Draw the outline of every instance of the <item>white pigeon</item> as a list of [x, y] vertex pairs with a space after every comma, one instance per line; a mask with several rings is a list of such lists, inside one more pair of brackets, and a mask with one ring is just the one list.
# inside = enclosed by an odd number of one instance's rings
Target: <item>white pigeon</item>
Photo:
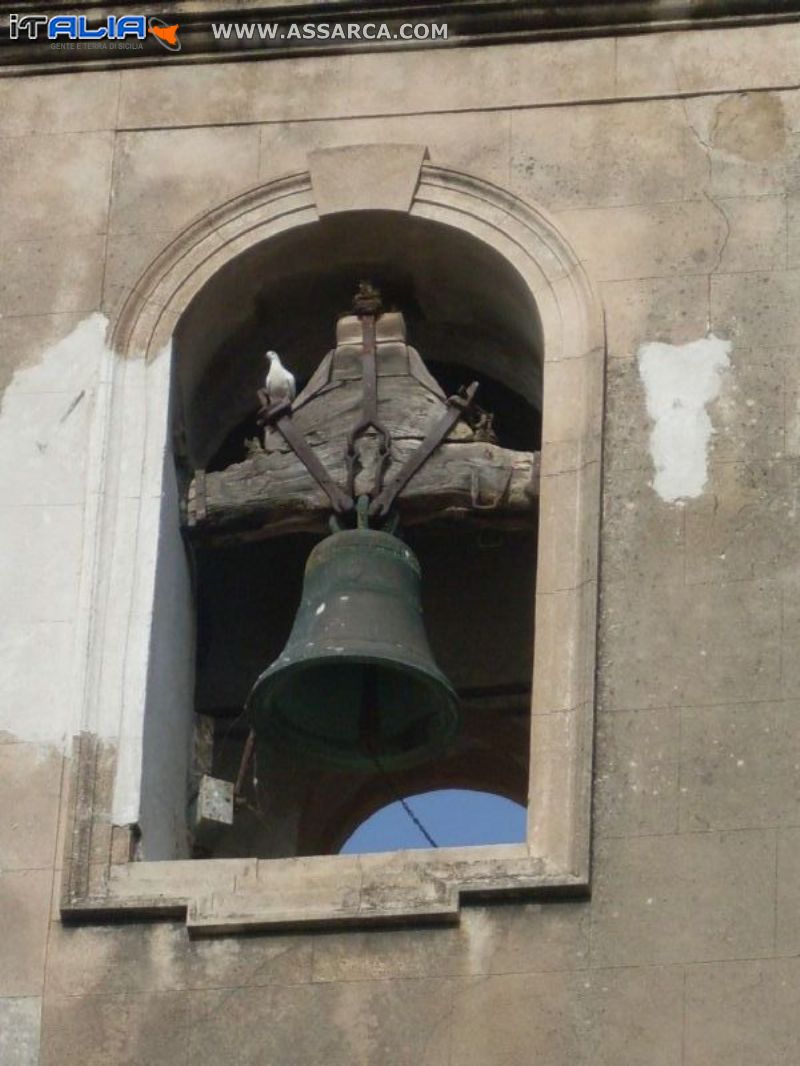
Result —
[[271, 350], [266, 352], [266, 357], [270, 365], [265, 381], [265, 387], [270, 406], [284, 402], [291, 402], [296, 396], [296, 383], [293, 374], [284, 367], [277, 352]]

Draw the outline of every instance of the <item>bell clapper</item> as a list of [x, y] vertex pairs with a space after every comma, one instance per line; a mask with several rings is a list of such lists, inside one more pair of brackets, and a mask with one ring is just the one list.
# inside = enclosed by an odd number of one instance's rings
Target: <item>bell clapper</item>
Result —
[[359, 722], [360, 740], [365, 752], [371, 757], [375, 757], [375, 752], [379, 750], [379, 737], [380, 723], [379, 719], [377, 677], [375, 667], [368, 666], [364, 669]]

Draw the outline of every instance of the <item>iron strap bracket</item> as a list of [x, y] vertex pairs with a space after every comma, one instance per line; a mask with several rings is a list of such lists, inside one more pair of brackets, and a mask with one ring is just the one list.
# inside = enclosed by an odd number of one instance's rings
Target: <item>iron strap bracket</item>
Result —
[[474, 382], [447, 399], [447, 409], [439, 421], [434, 424], [413, 454], [405, 462], [397, 473], [382, 490], [372, 502], [369, 509], [369, 516], [378, 518], [387, 516], [399, 494], [442, 442], [461, 417], [471, 406], [478, 388], [478, 383]]
[[[362, 330], [362, 407], [360, 419], [348, 435], [346, 453], [347, 486], [345, 491], [338, 485], [303, 435], [292, 423], [292, 402], [284, 401], [262, 409], [261, 416], [264, 423], [274, 427], [327, 496], [336, 516], [349, 515], [355, 508], [355, 482], [361, 463], [356, 446], [358, 439], [371, 429], [378, 437], [378, 457], [371, 501], [367, 510], [363, 506], [360, 521], [366, 521], [367, 517], [386, 520], [398, 495], [444, 440], [461, 417], [472, 405], [479, 384], [475, 381], [448, 398], [446, 410], [391, 480], [384, 486], [384, 476], [391, 457], [392, 435], [379, 419], [376, 320], [380, 310], [380, 300], [375, 291], [363, 283], [354, 302]], [[262, 390], [259, 394], [265, 404], [267, 399]]]
[[317, 456], [303, 435], [295, 427], [291, 418], [291, 402], [285, 401], [268, 409], [264, 415], [264, 422], [274, 426], [280, 433], [288, 445], [328, 497], [335, 514], [346, 514], [354, 509], [354, 501], [352, 496], [342, 490]]
[[375, 430], [378, 438], [378, 457], [373, 492], [378, 493], [381, 489], [385, 471], [390, 459], [391, 449], [391, 435], [378, 418], [378, 384], [376, 344], [376, 319], [373, 313], [364, 313], [360, 316], [362, 329], [362, 411], [360, 420], [348, 435], [346, 457], [347, 479], [347, 490], [351, 498], [355, 497], [355, 482], [360, 461], [356, 449], [356, 441], [370, 429]]

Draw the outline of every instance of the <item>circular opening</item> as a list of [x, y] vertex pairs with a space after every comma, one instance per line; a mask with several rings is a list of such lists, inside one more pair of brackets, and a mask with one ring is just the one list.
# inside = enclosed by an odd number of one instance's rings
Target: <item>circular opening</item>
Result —
[[358, 826], [341, 848], [342, 854], [353, 854], [433, 847], [432, 839], [438, 847], [473, 846], [492, 844], [525, 842], [526, 836], [526, 807], [499, 795], [481, 791], [462, 789], [438, 789], [397, 799], [372, 814]]

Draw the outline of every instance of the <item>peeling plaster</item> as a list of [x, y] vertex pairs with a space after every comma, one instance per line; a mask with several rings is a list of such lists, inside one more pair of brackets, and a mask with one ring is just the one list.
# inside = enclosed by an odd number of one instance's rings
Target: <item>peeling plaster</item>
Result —
[[638, 352], [639, 373], [645, 388], [647, 411], [653, 422], [649, 440], [651, 456], [655, 471], [652, 487], [664, 501], [671, 503], [700, 496], [706, 487], [708, 446], [714, 429], [706, 408], [720, 393], [722, 372], [730, 367], [731, 342], [710, 335], [682, 346], [656, 342], [641, 345]]
[[0, 568], [0, 733], [25, 741], [52, 744], [63, 750], [79, 723], [79, 698], [74, 684], [85, 662], [80, 643], [80, 593], [87, 528], [87, 480], [90, 475], [89, 447], [99, 393], [103, 387], [103, 368], [111, 356], [106, 344], [107, 318], [95, 312], [76, 324], [68, 334], [43, 349], [37, 362], [16, 368], [0, 402], [0, 489], [8, 506], [0, 509], [0, 538], [9, 564]]
[[119, 358], [107, 345], [108, 319], [93, 313], [76, 324], [69, 334], [43, 349], [37, 362], [17, 369], [0, 405], [0, 488], [13, 507], [0, 507], [0, 538], [8, 563], [0, 557], [0, 737], [42, 744], [66, 753], [75, 733], [86, 732], [102, 741], [115, 768], [110, 816], [115, 823], [149, 822], [151, 852], [158, 858], [179, 853], [185, 844], [185, 785], [193, 706], [193, 614], [190, 579], [179, 526], [176, 478], [169, 450], [168, 417], [171, 345], [166, 345], [153, 360]]
[[[106, 316], [98, 312], [89, 315], [77, 323], [70, 332], [44, 349], [36, 361], [17, 367], [8, 383], [3, 399], [3, 414], [9, 402], [9, 396], [18, 393], [49, 393], [79, 391], [92, 382], [103, 357], [107, 353], [106, 338], [109, 322]], [[57, 318], [73, 318], [65, 315]]]

